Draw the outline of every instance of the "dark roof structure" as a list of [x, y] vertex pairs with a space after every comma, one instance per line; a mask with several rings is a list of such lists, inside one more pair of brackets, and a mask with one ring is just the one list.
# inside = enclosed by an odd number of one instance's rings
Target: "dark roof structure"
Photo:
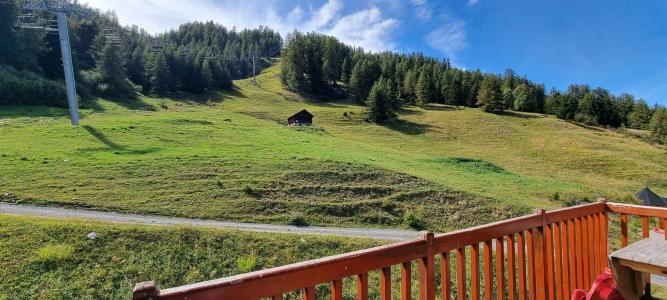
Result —
[[642, 201], [643, 205], [650, 206], [667, 207], [667, 198], [662, 198], [656, 194], [647, 187], [644, 187], [644, 188], [635, 194], [635, 198]]
[[312, 123], [313, 115], [305, 109], [300, 111], [288, 118], [288, 125], [311, 125]]
[[313, 116], [311, 113], [304, 109], [296, 113], [287, 119], [298, 118], [312, 118]]

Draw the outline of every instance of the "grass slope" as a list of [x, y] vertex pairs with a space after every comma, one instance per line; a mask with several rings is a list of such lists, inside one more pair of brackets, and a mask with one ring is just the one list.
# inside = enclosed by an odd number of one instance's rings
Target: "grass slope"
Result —
[[[127, 299], [136, 283], [155, 279], [161, 288], [173, 287], [352, 251], [385, 244], [381, 241], [358, 239], [304, 236], [280, 234], [245, 233], [236, 231], [174, 227], [124, 225], [72, 220], [68, 221], [0, 215], [0, 299]], [[401, 272], [399, 266], [392, 266], [392, 298], [399, 298]], [[370, 299], [379, 299], [379, 272], [371, 272], [369, 276]], [[344, 299], [355, 299], [356, 283], [354, 278], [345, 278], [344, 283]], [[412, 271], [413, 285], [413, 298], [418, 298], [418, 265], [413, 261]], [[328, 284], [317, 286], [317, 299], [330, 299], [330, 288]], [[654, 295], [663, 298], [667, 296], [665, 288], [654, 285]], [[297, 292], [285, 295], [287, 299], [303, 299]], [[87, 235], [92, 232], [98, 234], [94, 240], [88, 239]], [[436, 283], [440, 286], [440, 273], [436, 273]]]
[[[383, 244], [379, 241], [275, 234], [246, 233], [231, 231], [199, 229], [184, 227], [169, 227], [135, 226], [76, 221], [68, 221], [0, 215], [0, 295], [0, 299], [127, 299], [136, 283], [154, 279], [164, 288], [198, 282], [366, 248]], [[86, 238], [89, 232], [97, 232], [97, 238], [93, 240]]]
[[[140, 98], [138, 103], [112, 102], [100, 99], [87, 105], [81, 127], [71, 128], [64, 111], [50, 108], [2, 108], [0, 114], [0, 169], [0, 200], [67, 205], [109, 210], [221, 219], [284, 223], [303, 216], [310, 224], [328, 225], [400, 226], [408, 216], [418, 216], [429, 229], [446, 230], [479, 224], [520, 214], [534, 207], [553, 208], [564, 204], [553, 197], [557, 192], [561, 199], [608, 197], [626, 197], [648, 182], [663, 192], [667, 191], [667, 156], [665, 150], [609, 130], [583, 127], [535, 114], [488, 114], [476, 109], [459, 109], [437, 106], [426, 109], [408, 107], [400, 113], [400, 120], [383, 127], [363, 121], [363, 107], [347, 102], [320, 102], [291, 93], [280, 86], [277, 67], [271, 67], [259, 76], [259, 87], [251, 86], [248, 80], [237, 81], [235, 91], [196, 97], [186, 95], [165, 99]], [[315, 115], [316, 128], [291, 128], [283, 125], [288, 116], [305, 107]]]

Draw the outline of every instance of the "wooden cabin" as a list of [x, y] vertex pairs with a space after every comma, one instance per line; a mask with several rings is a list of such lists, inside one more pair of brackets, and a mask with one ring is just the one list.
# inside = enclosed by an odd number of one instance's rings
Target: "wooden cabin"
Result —
[[287, 119], [288, 123], [289, 126], [298, 125], [312, 125], [313, 115], [305, 109], [298, 112]]

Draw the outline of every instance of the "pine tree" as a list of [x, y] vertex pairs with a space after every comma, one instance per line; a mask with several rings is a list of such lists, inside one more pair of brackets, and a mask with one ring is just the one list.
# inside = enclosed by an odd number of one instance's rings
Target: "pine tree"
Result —
[[121, 53], [121, 47], [115, 44], [109, 43], [104, 46], [99, 57], [98, 68], [102, 78], [102, 82], [108, 85], [106, 92], [115, 96], [126, 96], [131, 94], [132, 89], [126, 75], [125, 70], [123, 67], [124, 63], [123, 55]]
[[287, 34], [287, 42], [286, 47], [282, 50], [281, 77], [282, 83], [288, 88], [295, 91], [305, 91], [306, 79], [304, 75], [305, 71], [305, 66], [304, 64], [305, 60], [303, 50], [304, 47], [303, 42], [303, 34], [297, 32]]
[[650, 125], [651, 132], [653, 137], [664, 142], [667, 142], [667, 108], [661, 107], [657, 107], [654, 112], [651, 120]]
[[647, 103], [642, 99], [635, 102], [634, 107], [632, 111], [628, 117], [628, 127], [638, 129], [648, 129], [651, 119], [651, 110]]
[[135, 84], [140, 85], [146, 90], [148, 87], [148, 82], [146, 78], [146, 73], [145, 66], [146, 66], [143, 48], [137, 47], [133, 50], [129, 62], [128, 60], [127, 68], [128, 78]]
[[204, 73], [201, 64], [197, 63], [198, 59], [194, 59], [191, 66], [189, 74], [190, 74], [189, 79], [189, 91], [196, 94], [201, 94], [205, 92], [206, 87], [203, 80]]
[[205, 59], [202, 64], [202, 65], [201, 69], [202, 73], [201, 77], [202, 85], [206, 90], [211, 90], [213, 85], [213, 79], [212, 64], [211, 64], [209, 59]]
[[554, 88], [553, 87], [550, 91], [549, 95], [546, 97], [545, 102], [545, 113], [548, 114], [555, 115], [556, 113], [557, 108], [561, 105], [562, 100], [562, 96], [559, 91]]
[[415, 72], [411, 69], [409, 69], [406, 74], [403, 81], [402, 94], [402, 98], [408, 102], [412, 104], [415, 100], [415, 91], [416, 79]]
[[477, 98], [481, 84], [484, 78], [481, 71], [477, 70], [472, 72], [470, 71], [465, 71], [463, 80], [462, 84], [465, 97], [465, 105], [471, 107], [475, 107], [478, 101]]
[[391, 89], [391, 85], [389, 80], [380, 77], [373, 85], [366, 100], [367, 110], [367, 116], [368, 120], [378, 123], [383, 123], [391, 119], [395, 118], [394, 107], [395, 100]]
[[[513, 102], [513, 109], [517, 111], [530, 111], [532, 106], [531, 99], [531, 93], [530, 89], [527, 85], [522, 83], [515, 88], [512, 94]], [[507, 105], [507, 98], [504, 97], [505, 103]]]
[[424, 108], [426, 105], [434, 100], [434, 96], [435, 88], [433, 80], [430, 75], [430, 71], [426, 68], [422, 68], [418, 79], [415, 87], [416, 97], [416, 104]]
[[504, 76], [502, 80], [502, 85], [501, 89], [503, 97], [505, 103], [505, 107], [510, 108], [514, 108], [515, 106], [514, 101], [515, 103], [515, 97], [514, 92], [517, 86], [516, 82], [516, 75], [513, 70], [508, 68], [505, 72]]
[[166, 94], [169, 89], [169, 75], [170, 71], [166, 61], [165, 55], [162, 51], [155, 56], [155, 57], [150, 68], [151, 77], [150, 78], [150, 82], [154, 93], [161, 95]]
[[328, 82], [335, 85], [340, 76], [340, 52], [338, 44], [339, 42], [334, 38], [330, 37], [325, 40], [324, 44], [323, 55], [323, 65], [322, 67], [323, 79]]
[[217, 60], [213, 60], [212, 65], [213, 63], [213, 69], [212, 67], [213, 72], [212, 77], [213, 75], [213, 83], [214, 87], [218, 88], [227, 89], [231, 88], [233, 84], [226, 64], [222, 64]]
[[446, 104], [459, 106], [460, 105], [464, 105], [463, 93], [463, 89], [460, 78], [457, 78], [458, 72], [453, 69], [448, 69], [443, 75], [441, 86], [441, 93], [445, 100]]
[[545, 88], [543, 84], [531, 84], [531, 93], [532, 103], [531, 112], [541, 113], [545, 113], [545, 98], [546, 100]]
[[15, 27], [15, 23], [17, 11], [17, 4], [12, 1], [8, 2], [0, 2], [0, 64], [11, 64], [14, 55], [15, 47], [17, 41]]
[[380, 76], [380, 72], [379, 68], [375, 62], [369, 59], [362, 59], [354, 65], [350, 78], [349, 89], [351, 93], [357, 101], [364, 102], [376, 80]]
[[502, 97], [501, 86], [501, 80], [497, 76], [493, 75], [489, 75], [484, 77], [481, 84], [477, 98], [477, 105], [481, 107], [484, 111], [489, 112], [498, 112], [503, 111], [505, 104]]
[[626, 127], [630, 127], [629, 120], [630, 116], [634, 109], [636, 100], [635, 102], [634, 96], [624, 93], [616, 98], [619, 115], [621, 119], [621, 123]]
[[352, 69], [352, 66], [349, 58], [345, 57], [342, 64], [340, 80], [348, 85], [350, 77]]

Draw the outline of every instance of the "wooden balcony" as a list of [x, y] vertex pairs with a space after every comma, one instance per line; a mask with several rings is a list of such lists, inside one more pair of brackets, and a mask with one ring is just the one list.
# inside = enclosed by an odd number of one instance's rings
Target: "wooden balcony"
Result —
[[[641, 238], [648, 237], [651, 222], [666, 227], [667, 209], [612, 203], [601, 199], [596, 203], [550, 211], [538, 209], [534, 214], [481, 226], [442, 234], [423, 232], [421, 238], [349, 253], [194, 284], [161, 290], [152, 282], [137, 284], [133, 294], [134, 299], [281, 299], [285, 295], [295, 296], [294, 291], [305, 300], [316, 300], [316, 286], [325, 286], [332, 300], [343, 300], [343, 279], [354, 278], [356, 299], [369, 299], [369, 274], [379, 272], [379, 286], [370, 286], [375, 291], [379, 289], [379, 299], [391, 299], [393, 284], [391, 266], [400, 266], [400, 299], [411, 299], [413, 287], [418, 290], [418, 298], [426, 300], [437, 299], [568, 299], [576, 288], [589, 288], [594, 279], [608, 264], [607, 256], [612, 244], [626, 246], [629, 240], [639, 236], [629, 235], [628, 228], [641, 228]], [[418, 269], [418, 280], [413, 281], [411, 268], [416, 260]]]

